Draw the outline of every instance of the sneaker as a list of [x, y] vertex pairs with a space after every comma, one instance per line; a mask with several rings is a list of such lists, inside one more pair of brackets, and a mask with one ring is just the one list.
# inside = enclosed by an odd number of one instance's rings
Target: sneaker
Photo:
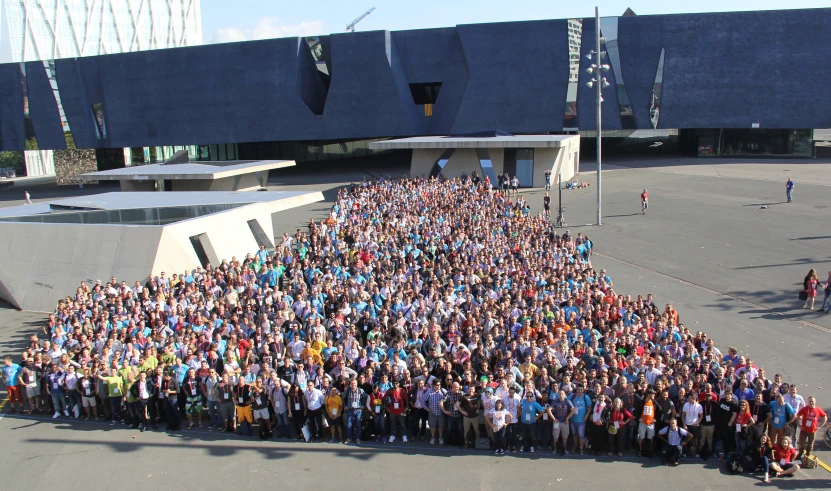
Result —
[[60, 413], [59, 412], [55, 412], [52, 418], [55, 419], [59, 417], [60, 415]]
[[66, 417], [69, 417], [69, 411], [65, 409], [63, 412]]
[[444, 443], [445, 443], [443, 438], [439, 438], [439, 443], [440, 445], [444, 445]]
[[530, 449], [530, 453], [535, 453], [535, 450], [533, 446], [531, 446]]
[[112, 426], [116, 424], [116, 421], [114, 420], [112, 420], [110, 424]]
[[494, 455], [499, 455], [499, 449], [497, 449], [494, 451]]
[[361, 440], [359, 439], [356, 440], [356, 445], [360, 445], [361, 444]]
[[431, 438], [429, 443], [431, 444], [429, 445], [434, 445], [436, 443], [436, 439], [435, 438]]
[[520, 452], [524, 452], [525, 451], [525, 447], [524, 445], [520, 447]]
[[505, 451], [504, 449], [500, 449], [499, 451], [499, 455], [505, 455]]
[[389, 443], [393, 443], [395, 440], [395, 436], [393, 435], [391, 435], [388, 440]]
[[83, 419], [86, 421], [89, 421], [90, 417], [91, 416], [87, 416]]
[[195, 425], [193, 423], [189, 424], [188, 429], [188, 430], [192, 430], [193, 429]]
[[140, 426], [139, 430], [141, 431], [139, 432], [144, 432], [146, 430], [146, 426], [145, 425], [141, 425], [143, 426]]
[[408, 438], [406, 435], [402, 437], [402, 439], [404, 443], [408, 443]]
[[381, 442], [381, 443], [386, 444], [387, 442], [387, 438], [386, 436], [382, 437]]

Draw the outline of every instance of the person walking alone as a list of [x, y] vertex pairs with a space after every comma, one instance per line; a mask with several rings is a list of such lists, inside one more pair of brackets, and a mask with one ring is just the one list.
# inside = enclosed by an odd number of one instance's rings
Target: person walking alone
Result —
[[789, 177], [786, 183], [786, 193], [787, 201], [788, 203], [792, 202], [792, 195], [794, 187], [794, 183], [791, 179], [790, 177]]
[[648, 196], [647, 189], [644, 189], [640, 196], [642, 204], [642, 214], [645, 214], [647, 209], [648, 209]]
[[824, 297], [822, 305], [820, 310], [823, 311], [824, 309], [827, 313], [831, 313], [831, 304], [826, 311], [826, 304], [829, 298], [831, 298], [831, 271], [829, 271], [828, 276], [826, 282], [824, 286]]

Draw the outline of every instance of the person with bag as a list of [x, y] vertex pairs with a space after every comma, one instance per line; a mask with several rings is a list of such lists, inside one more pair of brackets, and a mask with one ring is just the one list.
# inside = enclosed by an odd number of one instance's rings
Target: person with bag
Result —
[[692, 434], [679, 427], [676, 419], [671, 419], [668, 426], [658, 432], [658, 436], [666, 445], [663, 450], [664, 465], [671, 463], [678, 466], [680, 457], [683, 452], [683, 447], [692, 440]]
[[500, 399], [496, 399], [494, 410], [487, 414], [486, 418], [493, 431], [495, 448], [494, 455], [504, 455], [506, 444], [505, 438], [507, 425], [514, 419], [513, 415], [505, 409], [504, 402]]
[[807, 308], [810, 303], [810, 310], [814, 310], [815, 300], [819, 283], [816, 271], [812, 267], [809, 271], [803, 281], [803, 291], [800, 295], [800, 299], [804, 301], [802, 308]]
[[615, 450], [618, 457], [622, 457], [623, 453], [625, 433], [624, 429], [632, 421], [633, 416], [627, 409], [623, 407], [623, 401], [619, 398], [615, 398], [611, 406], [606, 408], [603, 420], [607, 421], [608, 444], [607, 455], [611, 457]]
[[340, 440], [347, 444], [349, 442], [343, 438], [343, 400], [337, 388], [332, 387], [325, 399], [325, 408], [326, 412], [325, 416], [330, 430], [331, 437], [330, 444]]
[[[292, 383], [288, 395], [289, 417], [291, 420], [295, 430], [296, 440], [300, 441], [305, 440], [303, 429], [306, 422], [305, 400], [302, 391], [296, 383]], [[307, 427], [305, 431], [309, 431]]]

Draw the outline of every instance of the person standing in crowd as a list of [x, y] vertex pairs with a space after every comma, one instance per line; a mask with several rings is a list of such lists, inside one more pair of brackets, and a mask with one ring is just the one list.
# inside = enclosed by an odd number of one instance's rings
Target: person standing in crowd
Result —
[[4, 360], [3, 374], [4, 384], [8, 397], [10, 410], [10, 414], [23, 410], [23, 400], [20, 377], [21, 365], [14, 363], [11, 357], [6, 357]]
[[806, 405], [797, 412], [797, 418], [800, 429], [798, 443], [798, 455], [800, 458], [804, 455], [812, 454], [815, 436], [819, 428], [823, 427], [828, 421], [827, 414], [817, 405], [815, 397], [810, 396]]
[[[272, 436], [322, 439], [325, 423], [336, 438], [341, 416], [349, 439], [358, 444], [373, 432], [370, 422], [377, 406], [381, 415], [377, 436], [391, 435], [390, 443], [407, 445], [410, 435], [424, 437], [428, 421], [433, 442], [463, 444], [482, 420], [498, 454], [515, 449], [521, 437], [524, 450], [540, 452], [553, 436], [553, 451], [583, 453], [588, 448], [622, 454], [637, 439], [640, 454], [651, 456], [657, 430], [670, 462], [678, 461], [677, 444], [698, 448], [703, 458], [721, 446], [728, 456], [747, 445], [754, 452], [769, 423], [771, 442], [784, 449], [796, 437], [803, 452], [811, 451], [811, 429], [824, 422], [813, 401], [802, 407], [794, 388], [799, 380], [766, 379], [764, 369], [734, 346], [723, 353], [704, 332], [692, 332], [679, 321], [682, 314], [654, 294], [620, 295], [609, 273], [591, 264], [592, 242], [582, 234], [561, 233], [544, 214], [531, 215], [529, 204], [511, 188], [512, 178], [503, 172], [501, 189], [489, 190], [485, 179], [467, 178], [372, 179], [338, 191], [327, 218], [289, 235], [271, 253], [264, 248], [191, 270], [135, 281], [85, 283], [59, 302], [43, 328], [44, 340], [34, 337], [18, 358], [5, 361], [3, 377], [9, 393], [9, 411], [21, 409], [20, 391], [25, 386], [30, 407], [47, 406], [50, 414], [76, 416], [76, 389], [86, 417], [106, 416], [124, 421], [141, 429], [163, 422], [174, 432], [184, 416], [194, 428], [206, 407], [213, 425], [248, 435], [255, 416], [263, 439]], [[737, 422], [744, 438], [736, 439]], [[53, 394], [49, 382], [59, 382]]]
[[663, 450], [663, 454], [664, 464], [668, 464], [679, 465], [680, 456], [683, 454], [683, 447], [691, 442], [693, 436], [684, 429], [679, 427], [676, 419], [672, 418], [669, 422], [669, 426], [663, 428], [658, 434], [659, 438], [666, 444]]
[[504, 403], [501, 399], [497, 399], [495, 403], [494, 410], [487, 415], [488, 424], [491, 425], [494, 437], [495, 455], [504, 455], [506, 446], [506, 437], [505, 439], [507, 425], [514, 419], [513, 415], [505, 409]]
[[522, 433], [522, 438], [523, 444], [520, 451], [530, 451], [530, 453], [535, 453], [535, 447], [536, 425], [537, 421], [541, 416], [544, 410], [543, 406], [537, 402], [533, 391], [526, 391], [525, 398], [520, 405], [520, 409]]

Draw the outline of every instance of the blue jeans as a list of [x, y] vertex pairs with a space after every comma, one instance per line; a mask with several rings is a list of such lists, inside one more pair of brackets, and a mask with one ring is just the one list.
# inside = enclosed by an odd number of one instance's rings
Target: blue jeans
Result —
[[[824, 291], [824, 297], [822, 305], [820, 309], [821, 310], [825, 310], [826, 304], [826, 303], [831, 296], [831, 290], [827, 289], [825, 290]], [[831, 309], [831, 306], [829, 306], [829, 309]]]
[[53, 402], [54, 408], [57, 413], [61, 413], [67, 409], [64, 391], [62, 390], [51, 390], [51, 397]]
[[360, 439], [361, 433], [361, 425], [362, 411], [359, 409], [355, 410], [348, 410], [345, 415], [346, 417], [346, 425], [347, 439]]
[[213, 400], [208, 400], [208, 406], [210, 422], [211, 425], [221, 427], [223, 423], [222, 418], [220, 414], [220, 405], [219, 401]]
[[282, 434], [282, 436], [288, 438], [290, 435], [290, 424], [288, 416], [288, 411], [281, 413], [275, 413], [276, 422], [277, 426]]
[[787, 200], [790, 201], [792, 200], [792, 189], [787, 189], [786, 192], [787, 196]]

